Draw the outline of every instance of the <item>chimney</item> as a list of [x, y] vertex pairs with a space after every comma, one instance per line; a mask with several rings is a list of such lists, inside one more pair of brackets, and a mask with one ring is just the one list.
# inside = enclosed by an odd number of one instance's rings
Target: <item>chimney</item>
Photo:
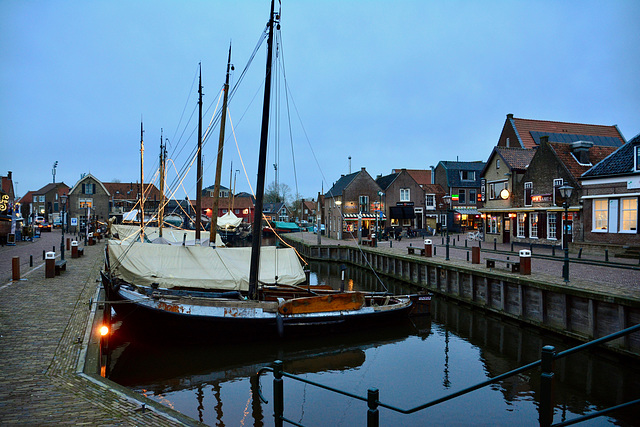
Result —
[[574, 156], [578, 161], [579, 163], [584, 164], [590, 164], [589, 150], [594, 144], [590, 141], [577, 141], [572, 143], [571, 144], [571, 151]]
[[361, 167], [361, 171], [363, 172], [367, 169], [365, 167]]
[[507, 119], [513, 119], [514, 117], [512, 113], [508, 113], [510, 114], [507, 114]]
[[10, 180], [12, 180], [12, 171], [8, 171], [7, 175], [7, 179]]
[[435, 184], [435, 180], [434, 169], [435, 169], [433, 165], [430, 166], [431, 174], [431, 184]]
[[540, 137], [540, 146], [548, 144], [549, 137], [546, 135]]

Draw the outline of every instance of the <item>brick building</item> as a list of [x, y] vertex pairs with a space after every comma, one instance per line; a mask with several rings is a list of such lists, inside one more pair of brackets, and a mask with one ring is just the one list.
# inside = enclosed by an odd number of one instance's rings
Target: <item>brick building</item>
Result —
[[[385, 214], [390, 221], [386, 225], [391, 227], [414, 228], [422, 229], [424, 218], [424, 202], [425, 198], [424, 191], [412, 176], [406, 169], [396, 169], [394, 173], [384, 176], [378, 176], [375, 181], [380, 187], [382, 192], [374, 202], [377, 211], [383, 210]], [[378, 206], [385, 207], [379, 210]], [[384, 205], [382, 201], [384, 198]]]
[[480, 175], [485, 166], [485, 162], [479, 161], [466, 162], [456, 161], [440, 161], [434, 171], [435, 175], [434, 182], [442, 187], [446, 195], [450, 197], [449, 204], [443, 203], [442, 210], [441, 223], [442, 227], [447, 227], [449, 231], [457, 232], [476, 229], [482, 222], [478, 208], [482, 206], [477, 197], [481, 194], [481, 182]]
[[624, 145], [582, 174], [581, 178], [584, 221], [584, 241], [593, 243], [608, 244], [623, 246], [640, 245], [640, 234], [638, 234], [638, 209], [640, 193], [640, 133]]

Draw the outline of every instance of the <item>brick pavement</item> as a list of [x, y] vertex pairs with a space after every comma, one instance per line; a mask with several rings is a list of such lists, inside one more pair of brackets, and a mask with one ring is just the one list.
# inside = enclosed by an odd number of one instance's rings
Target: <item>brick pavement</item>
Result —
[[[618, 296], [627, 298], [640, 299], [640, 270], [634, 270], [597, 265], [570, 263], [570, 282], [566, 285], [562, 279], [563, 253], [556, 249], [557, 260], [550, 260], [534, 257], [538, 254], [551, 256], [552, 252], [550, 248], [540, 247], [534, 247], [532, 261], [532, 278], [547, 283], [587, 290], [607, 295]], [[424, 247], [424, 238], [403, 238], [399, 241], [380, 241], [376, 250], [407, 255], [407, 247], [411, 245], [418, 248]], [[450, 242], [450, 261], [456, 263], [466, 261], [468, 250], [464, 248], [466, 235], [451, 235]], [[506, 259], [507, 255], [494, 253], [492, 250], [495, 244], [482, 242], [481, 264], [475, 266], [469, 261], [468, 266], [472, 268], [485, 269], [484, 258], [491, 257]], [[317, 235], [310, 232], [301, 232], [287, 235], [295, 239], [301, 239], [310, 244], [317, 244]], [[428, 237], [436, 246], [436, 259], [445, 260], [445, 248], [442, 244], [442, 236]], [[354, 240], [337, 240], [321, 236], [321, 245], [347, 245], [354, 246], [358, 243]], [[638, 266], [638, 260], [633, 260], [611, 257], [610, 261]], [[582, 257], [604, 263], [605, 255], [585, 255]], [[510, 251], [511, 244], [496, 244], [497, 251]], [[511, 260], [518, 256], [518, 250], [527, 248], [522, 246], [514, 246], [515, 254], [510, 255]], [[467, 241], [468, 247], [477, 246], [478, 242]], [[572, 253], [569, 258], [576, 259], [578, 254]], [[452, 246], [454, 238], [457, 246]], [[493, 270], [502, 271], [498, 268]]]
[[[96, 294], [98, 273], [101, 266], [103, 245], [86, 246], [84, 258], [72, 259], [68, 252], [67, 271], [52, 279], [45, 279], [40, 248], [39, 266], [23, 269], [22, 280], [16, 282], [0, 281], [0, 425], [80, 424], [99, 425], [184, 425], [183, 420], [169, 417], [154, 410], [136, 411], [142, 401], [122, 393], [105, 382], [91, 380], [90, 376], [76, 372], [90, 315], [89, 300]], [[6, 257], [10, 260], [13, 254], [36, 249], [38, 244], [46, 248], [51, 243], [47, 236], [37, 243], [21, 242], [17, 246], [0, 248], [0, 266], [6, 265]], [[60, 235], [52, 232], [52, 237], [59, 243]]]

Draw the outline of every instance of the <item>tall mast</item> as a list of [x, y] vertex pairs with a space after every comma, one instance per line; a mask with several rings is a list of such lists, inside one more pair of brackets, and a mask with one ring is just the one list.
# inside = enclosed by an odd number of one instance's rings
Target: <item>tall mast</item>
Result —
[[217, 225], [219, 201], [220, 184], [224, 142], [227, 108], [229, 83], [231, 64], [231, 44], [229, 48], [227, 70], [225, 82], [223, 89], [224, 93], [221, 120], [220, 125], [220, 132], [217, 156], [216, 173], [214, 189], [213, 207], [211, 220], [210, 233], [210, 245], [212, 240], [215, 247], [217, 232]]
[[164, 211], [164, 192], [165, 170], [165, 164], [166, 158], [165, 153], [165, 149], [163, 145], [163, 133], [161, 127], [160, 150], [160, 203], [158, 211], [158, 219], [159, 233], [159, 237], [162, 237], [163, 233]]
[[259, 154], [257, 182], [256, 189], [256, 199], [252, 231], [252, 244], [251, 259], [249, 281], [249, 299], [257, 299], [258, 279], [259, 264], [261, 240], [261, 225], [263, 213], [263, 203], [265, 176], [266, 157], [267, 151], [271, 81], [272, 52], [273, 48], [274, 10], [274, 0], [271, 0], [271, 6], [270, 17], [268, 25], [269, 32], [267, 43], [267, 54], [264, 97], [263, 105], [261, 135]]
[[140, 194], [139, 198], [141, 215], [140, 216], [140, 238], [142, 243], [144, 240], [144, 174], [143, 170], [144, 150], [143, 134], [144, 132], [143, 127], [143, 123], [141, 120], [141, 128], [140, 151], [140, 157], [141, 161], [140, 172], [141, 176], [140, 181]]
[[195, 221], [195, 241], [196, 245], [200, 244], [201, 238], [201, 204], [202, 182], [202, 96], [201, 71], [201, 64], [199, 64], [200, 68], [199, 79], [199, 90], [198, 88], [199, 98], [198, 102], [199, 110], [198, 133], [198, 140], [197, 171], [197, 185]]

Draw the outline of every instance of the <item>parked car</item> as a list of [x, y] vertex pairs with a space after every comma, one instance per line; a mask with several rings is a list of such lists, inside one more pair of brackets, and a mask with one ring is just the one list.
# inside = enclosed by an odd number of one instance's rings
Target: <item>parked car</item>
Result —
[[62, 222], [60, 218], [56, 218], [53, 223], [53, 228], [61, 228], [62, 224]]
[[35, 220], [35, 225], [39, 228], [41, 232], [46, 231], [51, 232], [51, 225], [46, 222], [45, 218], [41, 216], [37, 216]]

